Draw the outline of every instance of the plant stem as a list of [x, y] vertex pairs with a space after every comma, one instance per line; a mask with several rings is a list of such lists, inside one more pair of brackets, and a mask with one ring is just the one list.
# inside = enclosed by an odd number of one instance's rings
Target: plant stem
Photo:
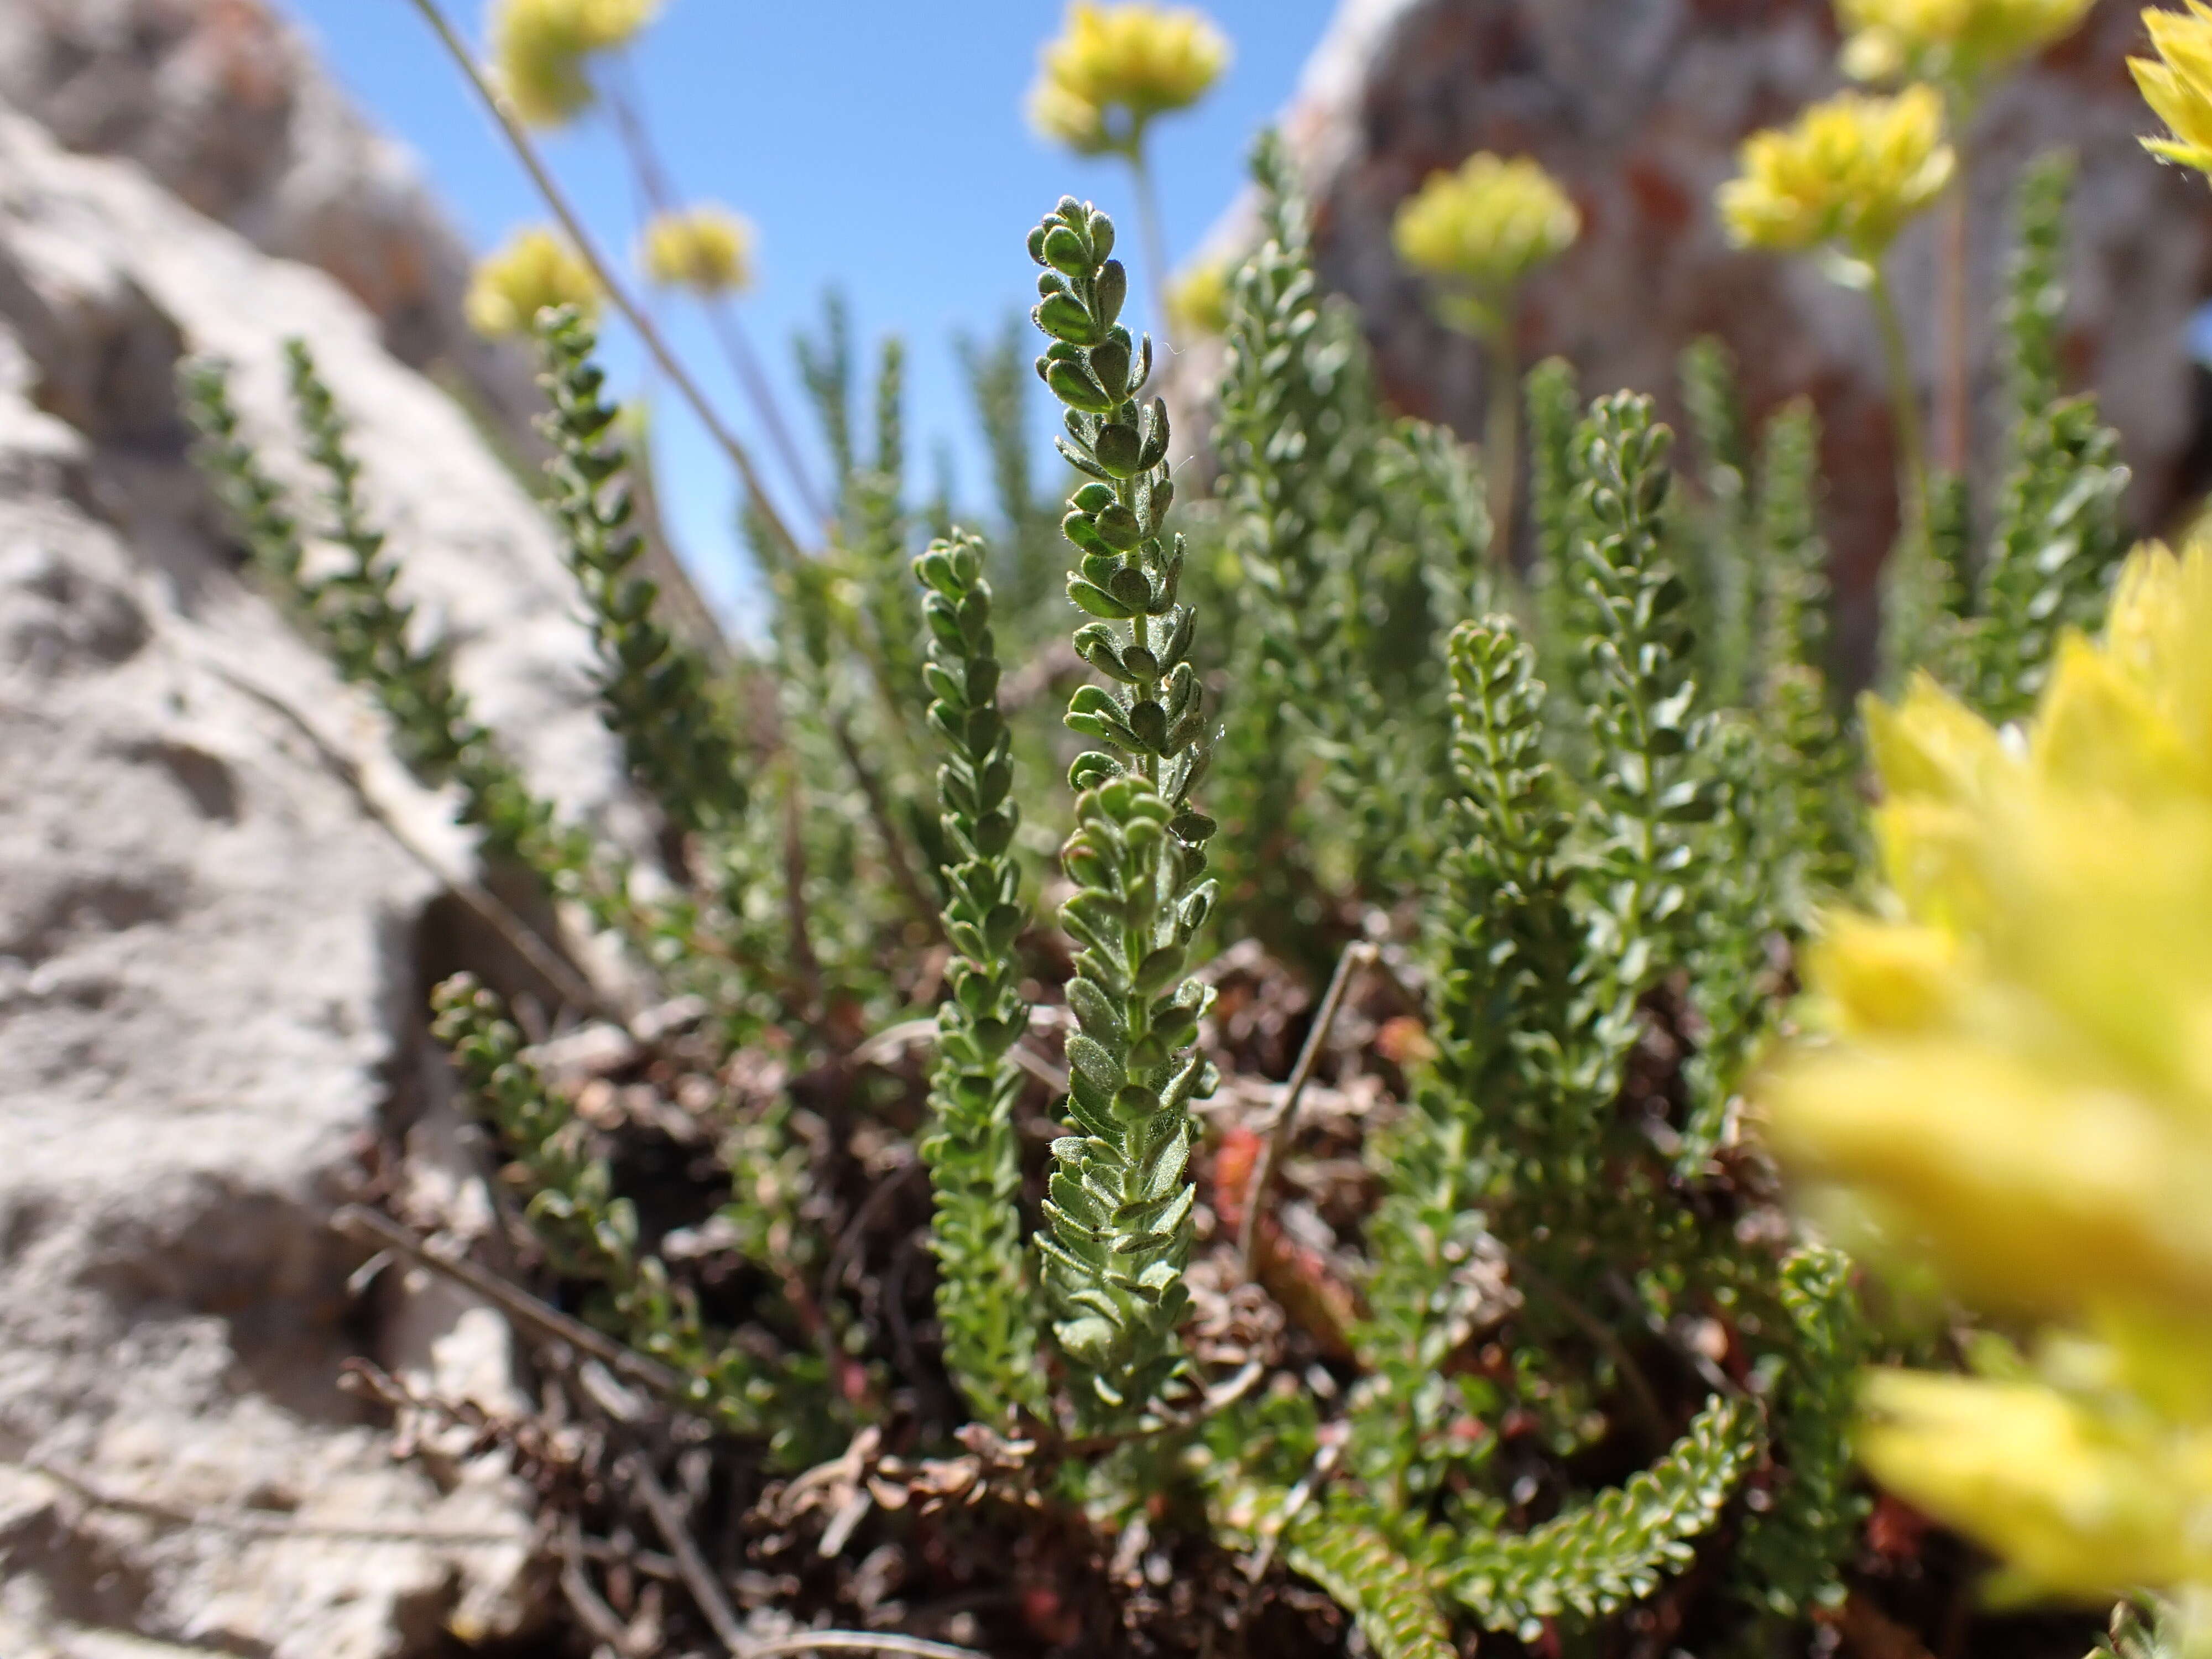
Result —
[[1958, 171], [1943, 200], [1938, 228], [1939, 342], [1935, 440], [1937, 465], [1953, 476], [1966, 476], [1971, 449], [1971, 391], [1969, 349], [1970, 156], [1961, 122], [1953, 138]]
[[763, 526], [796, 559], [803, 552], [765, 491], [747, 450], [716, 411], [642, 308], [620, 284], [543, 161], [520, 119], [505, 97], [493, 87], [436, 0], [410, 0], [453, 59], [499, 127], [538, 191], [614, 307], [629, 322], [648, 352], [738, 472]]
[[1155, 331], [1164, 356], [1172, 345], [1167, 336], [1167, 297], [1169, 291], [1164, 236], [1152, 173], [1140, 129], [1132, 138], [1126, 152], [1133, 179], [1147, 276], [1154, 308]]
[[1490, 358], [1485, 376], [1484, 447], [1491, 520], [1491, 556], [1494, 562], [1509, 566], [1512, 556], [1517, 477], [1518, 418], [1521, 393], [1510, 309], [1503, 309], [1498, 323], [1485, 335]]
[[1911, 544], [1925, 547], [1929, 534], [1926, 465], [1917, 395], [1909, 350], [1889, 282], [1879, 264], [1875, 264], [1868, 290], [1881, 342], [1890, 386], [1896, 447], [1901, 530]]
[[[774, 446], [802, 507], [816, 523], [826, 523], [830, 515], [810, 477], [778, 402], [743, 329], [736, 307], [726, 295], [700, 293], [696, 297], [720, 349]], [[606, 100], [641, 192], [654, 213], [672, 213], [679, 206], [678, 198], [628, 86], [621, 84], [609, 90]]]

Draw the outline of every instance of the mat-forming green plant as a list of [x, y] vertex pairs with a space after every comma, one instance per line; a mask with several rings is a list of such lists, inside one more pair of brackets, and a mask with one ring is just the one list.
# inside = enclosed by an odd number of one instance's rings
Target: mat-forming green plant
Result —
[[[1061, 406], [1072, 489], [1056, 512], [1031, 495], [1023, 381], [1005, 348], [969, 352], [1002, 496], [995, 539], [903, 501], [898, 353], [886, 351], [866, 459], [842, 312], [804, 360], [838, 486], [827, 546], [805, 556], [760, 538], [777, 610], [766, 647], [723, 666], [659, 623], [620, 426], [574, 314], [543, 319], [551, 508], [592, 635], [599, 710], [665, 832], [653, 849], [611, 842], [534, 791], [405, 599], [334, 402], [303, 344], [289, 371], [318, 497], [302, 510], [255, 453], [217, 365], [186, 376], [204, 459], [266, 580], [387, 715], [401, 757], [478, 832], [485, 863], [614, 939], [670, 992], [699, 998], [714, 1055], [780, 1063], [714, 1119], [728, 1191], [714, 1230], [721, 1290], [702, 1294], [696, 1249], [675, 1259], [497, 996], [470, 981], [440, 989], [437, 1026], [507, 1159], [548, 1261], [605, 1330], [672, 1366], [700, 1415], [793, 1469], [832, 1455], [925, 1370], [950, 1381], [973, 1420], [1037, 1443], [1032, 1496], [1104, 1525], [1190, 1526], [1324, 1587], [1386, 1659], [1449, 1654], [1457, 1620], [1528, 1638], [1600, 1626], [1704, 1554], [1746, 1631], [1834, 1606], [1861, 1511], [1844, 1450], [1849, 1376], [1872, 1340], [1842, 1258], [1778, 1224], [1735, 1111], [1740, 1083], [1785, 1006], [1789, 947], [1856, 865], [1854, 741], [1830, 681], [1812, 412], [1795, 406], [1750, 430], [1717, 346], [1684, 363], [1698, 465], [1678, 481], [1650, 401], [1622, 393], [1580, 409], [1571, 370], [1545, 363], [1528, 380], [1532, 558], [1523, 575], [1491, 543], [1477, 462], [1448, 434], [1384, 410], [1354, 319], [1318, 287], [1291, 172], [1272, 144], [1260, 152], [1263, 236], [1234, 280], [1212, 501], [1187, 499], [1109, 217], [1068, 198], [1030, 232], [1041, 380]], [[1293, 1367], [1221, 1390], [1187, 1337], [1194, 1273], [1240, 1271], [1216, 1218], [1271, 1193], [1205, 1193], [1203, 1105], [1231, 1057], [1212, 1030], [1212, 962], [1246, 939], [1317, 977], [1350, 940], [1386, 946], [1427, 1035], [1406, 1060], [1405, 1109], [1373, 1130], [1356, 1314], [1317, 1390]], [[1913, 651], [1996, 712], [2026, 706], [2060, 625], [2085, 611], [2116, 548], [2119, 469], [2088, 405], [2057, 399], [2052, 349], [2062, 175], [2032, 179], [2012, 296], [2014, 459], [1986, 552], [1914, 616]], [[885, 1340], [830, 1266], [842, 1228], [804, 1122], [830, 1078], [927, 1170], [940, 1366]], [[926, 1101], [860, 1053], [934, 1006]], [[1040, 1159], [1024, 1141], [1054, 1029], [1066, 1031], [1057, 1133]], [[1039, 692], [1076, 672], [1057, 729]], [[1056, 926], [1032, 896], [1057, 882]]]

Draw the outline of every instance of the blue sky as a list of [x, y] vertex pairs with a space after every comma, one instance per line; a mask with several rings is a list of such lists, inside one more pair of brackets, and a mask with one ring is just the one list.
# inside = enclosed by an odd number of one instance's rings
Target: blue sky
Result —
[[[812, 456], [788, 344], [795, 330], [815, 324], [825, 286], [845, 289], [861, 347], [896, 331], [908, 346], [910, 475], [918, 491], [929, 485], [937, 445], [951, 444], [958, 495], [980, 504], [988, 492], [951, 338], [960, 331], [985, 335], [1034, 298], [1033, 274], [1021, 246], [1025, 229], [1066, 190], [1096, 199], [1133, 231], [1126, 178], [1117, 163], [1069, 158], [1029, 132], [1021, 112], [1041, 44], [1059, 28], [1061, 0], [957, 0], [926, 7], [890, 0], [667, 0], [662, 17], [632, 53], [658, 141], [684, 195], [724, 200], [751, 218], [759, 232], [757, 284], [743, 301], [744, 322]], [[526, 181], [407, 0], [283, 0], [319, 40], [325, 61], [377, 120], [416, 150], [462, 230], [480, 250], [543, 215]], [[1203, 106], [1157, 124], [1152, 140], [1168, 240], [1177, 259], [1194, 247], [1238, 187], [1248, 142], [1285, 101], [1333, 8], [1332, 0], [1206, 0], [1205, 9], [1235, 43], [1236, 61]], [[757, 609], [731, 522], [736, 489], [724, 461], [665, 398], [657, 403], [659, 458], [675, 534], [706, 587], [736, 619]], [[629, 178], [611, 131], [594, 118], [546, 141], [547, 154], [605, 246], [626, 252], [635, 224]], [[766, 466], [773, 462], [699, 319], [679, 303], [667, 312], [677, 343]], [[483, 0], [447, 0], [459, 22], [480, 31]], [[611, 341], [617, 374], [637, 385], [635, 350]]]

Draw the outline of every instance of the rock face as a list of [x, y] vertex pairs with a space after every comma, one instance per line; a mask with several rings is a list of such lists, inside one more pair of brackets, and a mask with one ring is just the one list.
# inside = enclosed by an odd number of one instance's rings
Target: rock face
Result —
[[[439, 1106], [419, 1022], [426, 979], [467, 961], [441, 896], [469, 855], [439, 803], [396, 772], [377, 720], [240, 570], [240, 554], [191, 469], [170, 384], [179, 351], [214, 351], [236, 362], [240, 404], [276, 458], [293, 452], [281, 393], [280, 338], [308, 336], [345, 407], [410, 593], [458, 645], [457, 673], [547, 790], [585, 812], [618, 805], [617, 763], [590, 710], [582, 639], [548, 528], [449, 396], [391, 356], [380, 322], [320, 271], [269, 257], [122, 162], [68, 155], [29, 120], [0, 113], [0, 1651], [23, 1657], [192, 1650], [314, 1659], [395, 1659], [440, 1651], [448, 1629], [496, 1634], [527, 1621], [526, 1512], [512, 1475], [481, 1462], [434, 1483], [334, 1386], [349, 1352], [442, 1373], [501, 1369], [503, 1337], [450, 1304], [389, 1282], [357, 1298], [325, 1217], [380, 1144]], [[466, 1197], [469, 1170], [450, 1162], [447, 1184]]]
[[[1476, 433], [1482, 365], [1474, 346], [1437, 325], [1389, 240], [1392, 213], [1428, 174], [1481, 149], [1534, 155], [1567, 185], [1586, 220], [1582, 243], [1531, 289], [1518, 332], [1522, 362], [1560, 352], [1577, 363], [1587, 393], [1626, 386], [1660, 394], [1672, 419], [1675, 354], [1698, 333], [1716, 333], [1734, 347], [1754, 412], [1810, 392], [1827, 422], [1828, 515], [1846, 622], [1864, 635], [1872, 574], [1894, 526], [1893, 452], [1876, 337], [1863, 297], [1838, 289], [1808, 263], [1729, 249], [1710, 205], [1743, 137], [1838, 88], [1831, 0], [1346, 0], [1285, 123], [1314, 185], [1323, 278], [1361, 307], [1390, 393], [1406, 408]], [[2212, 206], [2201, 181], [2154, 164], [2135, 141], [2153, 125], [2122, 64], [2141, 45], [2138, 4], [2105, 0], [2080, 33], [1992, 95], [1973, 126], [1970, 266], [1978, 298], [1972, 335], [1978, 453], [1985, 477], [1997, 447], [1995, 296], [2007, 240], [2010, 183], [2023, 159], [2057, 143], [2078, 151], [2066, 358], [2077, 386], [2098, 391], [2137, 476], [2132, 506], [2143, 526], [2157, 526], [2203, 481], [2192, 368], [2182, 345], [2188, 319], [2212, 288]], [[1899, 246], [1893, 270], [1924, 375], [1930, 371], [1934, 228], [1923, 222]]]
[[[266, 252], [328, 271], [377, 318], [385, 347], [402, 362], [465, 389], [484, 416], [526, 449], [534, 444], [526, 419], [538, 404], [527, 354], [477, 337], [463, 323], [459, 302], [470, 271], [470, 252], [433, 201], [410, 154], [362, 119], [319, 65], [304, 40], [260, 0], [10, 0], [0, 8], [0, 100], [40, 120], [68, 149], [132, 159], [191, 208], [234, 228]], [[415, 27], [411, 19], [394, 13], [394, 28]]]

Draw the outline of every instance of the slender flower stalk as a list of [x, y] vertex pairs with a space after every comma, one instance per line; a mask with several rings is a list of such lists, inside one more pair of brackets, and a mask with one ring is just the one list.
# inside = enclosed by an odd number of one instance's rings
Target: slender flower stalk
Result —
[[1717, 202], [1729, 234], [1739, 246], [1787, 253], [1818, 252], [1835, 281], [1869, 292], [1881, 336], [1896, 422], [1900, 513], [1908, 546], [1924, 546], [1929, 538], [1929, 505], [1917, 391], [1903, 331], [1881, 272], [1881, 262], [1903, 228], [1936, 201], [1957, 175], [1958, 153], [1945, 137], [1944, 98], [1936, 87], [1919, 83], [1891, 98], [1846, 92], [1808, 108], [1790, 128], [1757, 132], [1741, 147], [1741, 174], [1721, 187]]
[[1837, 0], [1838, 21], [1845, 36], [1841, 64], [1852, 78], [1871, 82], [1923, 82], [1940, 90], [1958, 159], [1955, 174], [1941, 205], [1937, 246], [1936, 458], [1941, 468], [1954, 476], [1966, 472], [1971, 445], [1969, 222], [1972, 196], [1967, 134], [1989, 88], [2018, 64], [2072, 33], [2087, 15], [2092, 0]]
[[1879, 267], [1870, 269], [1867, 292], [1880, 337], [1890, 393], [1896, 439], [1900, 521], [1910, 532], [1925, 538], [1928, 520], [1929, 498], [1924, 441], [1921, 429], [1919, 400], [1908, 345], [1891, 284]]
[[[742, 254], [730, 276], [744, 278], [701, 283], [698, 270], [680, 270], [673, 285], [687, 288], [696, 297], [719, 349], [768, 436], [802, 509], [817, 526], [828, 524], [831, 513], [799, 452], [790, 425], [751, 344], [732, 295], [750, 284], [751, 226], [725, 210], [685, 209], [655, 146], [626, 73], [627, 62], [617, 61], [607, 101], [616, 132], [629, 161], [638, 188], [654, 214], [645, 237], [645, 252], [650, 256], [654, 226], [684, 224], [701, 227], [702, 213], [719, 213], [725, 220], [726, 239], [742, 242]], [[656, 283], [670, 280], [653, 273]]]
[[1559, 185], [1533, 159], [1474, 154], [1455, 172], [1437, 173], [1396, 211], [1393, 241], [1407, 263], [1440, 283], [1437, 310], [1442, 319], [1481, 340], [1488, 356], [1484, 429], [1493, 550], [1501, 559], [1510, 553], [1517, 469], [1519, 374], [1516, 345], [1516, 304], [1520, 288], [1532, 272], [1564, 253], [1580, 235], [1581, 214]]
[[[532, 183], [611, 305], [635, 330], [651, 358], [702, 423], [709, 437], [729, 459], [746, 489], [750, 508], [763, 529], [795, 558], [802, 556], [800, 545], [766, 494], [749, 452], [725, 422], [639, 303], [613, 276], [611, 264], [600, 252], [544, 161], [523, 118], [509, 98], [488, 78], [437, 0], [411, 0], [416, 8], [495, 119]], [[672, 560], [670, 574], [682, 574]]]
[[1169, 292], [1167, 252], [1146, 143], [1151, 123], [1158, 116], [1191, 107], [1210, 88], [1229, 63], [1229, 44], [1210, 21], [1196, 10], [1166, 8], [1136, 0], [1103, 4], [1072, 0], [1062, 33], [1042, 50], [1041, 76], [1030, 94], [1030, 118], [1039, 133], [1085, 155], [1118, 155], [1130, 166], [1151, 290], [1164, 301]]

